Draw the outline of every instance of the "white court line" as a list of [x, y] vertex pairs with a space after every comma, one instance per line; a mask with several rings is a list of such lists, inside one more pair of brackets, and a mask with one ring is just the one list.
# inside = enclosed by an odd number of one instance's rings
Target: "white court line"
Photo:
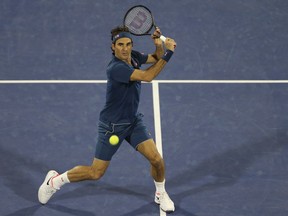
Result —
[[[238, 84], [236, 83], [243, 84], [250, 84], [248, 83], [255, 84], [260, 83], [266, 84], [273, 83], [277, 84], [278, 83], [288, 83], [288, 80], [153, 80], [152, 83], [192, 83], [207, 83], [226, 84], [224, 83], [231, 84]], [[107, 80], [0, 80], [0, 84], [46, 84], [44, 83], [51, 84], [58, 84], [56, 83], [62, 84], [66, 84], [64, 83], [71, 84], [80, 84], [107, 83]]]
[[[159, 83], [157, 82], [152, 82], [153, 103], [154, 117], [155, 136], [156, 141], [156, 145], [159, 152], [162, 157], [163, 157], [162, 143], [162, 139], [161, 122], [160, 104], [159, 87]], [[165, 212], [161, 210], [160, 205], [159, 208], [160, 216], [166, 216], [166, 214]]]
[[0, 80], [0, 84], [86, 84], [93, 83], [91, 84], [98, 83], [107, 83], [107, 80]]
[[153, 82], [152, 84], [153, 94], [153, 102], [154, 118], [155, 136], [156, 141], [156, 145], [158, 150], [162, 157], [163, 157], [162, 144], [162, 138], [161, 123], [160, 104], [159, 89], [159, 85], [157, 82]]
[[288, 83], [288, 80], [155, 80], [155, 82], [162, 83], [215, 83], [226, 84], [224, 83], [233, 84], [238, 84], [236, 83], [242, 84], [246, 84], [253, 83], [251, 84], [264, 83]]

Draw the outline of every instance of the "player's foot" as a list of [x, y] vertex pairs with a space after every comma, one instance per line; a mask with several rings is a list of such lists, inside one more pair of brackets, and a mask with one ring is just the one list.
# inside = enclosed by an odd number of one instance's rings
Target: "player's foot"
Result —
[[44, 181], [40, 187], [38, 191], [38, 199], [40, 203], [45, 204], [48, 202], [48, 201], [57, 190], [58, 189], [53, 188], [51, 184], [51, 178], [56, 177], [54, 176], [60, 175], [54, 170], [50, 170], [47, 174]]
[[164, 192], [162, 193], [156, 193], [155, 196], [155, 203], [159, 204], [161, 209], [166, 212], [174, 212], [175, 210], [174, 202], [172, 201], [167, 193], [168, 192]]

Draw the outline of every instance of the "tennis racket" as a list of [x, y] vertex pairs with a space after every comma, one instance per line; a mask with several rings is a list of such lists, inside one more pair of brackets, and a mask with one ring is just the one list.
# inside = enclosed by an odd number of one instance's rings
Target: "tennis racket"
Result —
[[[146, 7], [142, 5], [138, 5], [129, 9], [125, 14], [123, 22], [124, 26], [128, 27], [129, 30], [131, 34], [138, 36], [148, 35], [152, 35], [149, 33], [153, 27], [156, 29], [156, 24], [155, 24], [153, 16], [150, 10]], [[166, 39], [166, 37], [162, 35], [161, 35], [160, 38], [164, 43]]]

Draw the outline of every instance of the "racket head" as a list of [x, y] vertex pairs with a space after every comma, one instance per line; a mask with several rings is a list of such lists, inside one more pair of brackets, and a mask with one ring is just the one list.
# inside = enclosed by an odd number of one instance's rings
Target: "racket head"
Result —
[[128, 27], [129, 30], [131, 34], [139, 36], [144, 35], [150, 35], [149, 33], [152, 28], [155, 27], [154, 19], [150, 10], [146, 7], [142, 5], [136, 5], [128, 10], [125, 15], [124, 18], [123, 22], [124, 26]]

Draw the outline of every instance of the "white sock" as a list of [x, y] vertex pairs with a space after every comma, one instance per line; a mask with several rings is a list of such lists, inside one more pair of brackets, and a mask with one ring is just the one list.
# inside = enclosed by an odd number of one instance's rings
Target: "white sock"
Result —
[[50, 180], [52, 187], [53, 187], [58, 190], [65, 184], [67, 183], [71, 183], [70, 182], [67, 175], [67, 170], [66, 172], [62, 174], [55, 177], [51, 178], [51, 182]]
[[164, 192], [166, 192], [165, 187], [165, 180], [162, 182], [158, 182], [154, 181], [156, 189], [156, 194], [158, 195]]

